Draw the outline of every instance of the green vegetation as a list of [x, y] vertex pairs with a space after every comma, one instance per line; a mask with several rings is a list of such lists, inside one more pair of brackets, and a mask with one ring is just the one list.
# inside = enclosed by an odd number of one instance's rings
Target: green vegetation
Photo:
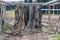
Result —
[[51, 38], [55, 38], [56, 40], [60, 40], [60, 34], [56, 33], [57, 34], [51, 34], [50, 36]]
[[50, 25], [47, 26], [48, 31], [52, 29], [52, 26]]
[[2, 27], [3, 30], [5, 30], [9, 29], [9, 24], [4, 24]]

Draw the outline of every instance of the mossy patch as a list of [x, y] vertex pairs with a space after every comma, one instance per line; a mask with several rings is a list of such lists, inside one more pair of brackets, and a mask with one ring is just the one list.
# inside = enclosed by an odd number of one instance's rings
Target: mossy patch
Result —
[[6, 30], [9, 29], [9, 24], [5, 24], [2, 26], [2, 30]]

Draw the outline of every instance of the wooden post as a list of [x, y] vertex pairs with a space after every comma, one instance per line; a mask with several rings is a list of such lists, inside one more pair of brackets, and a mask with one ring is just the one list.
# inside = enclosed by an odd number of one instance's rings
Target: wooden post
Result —
[[49, 9], [48, 13], [49, 19], [48, 17], [49, 24], [50, 26], [50, 3], [49, 5]]

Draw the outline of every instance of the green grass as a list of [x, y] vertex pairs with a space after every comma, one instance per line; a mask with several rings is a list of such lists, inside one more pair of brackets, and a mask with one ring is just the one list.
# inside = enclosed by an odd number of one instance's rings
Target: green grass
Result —
[[51, 25], [47, 25], [47, 27], [48, 31], [52, 29], [52, 26]]
[[56, 40], [60, 40], [60, 34], [56, 33], [57, 34], [50, 34], [51, 39], [52, 38], [55, 38]]

